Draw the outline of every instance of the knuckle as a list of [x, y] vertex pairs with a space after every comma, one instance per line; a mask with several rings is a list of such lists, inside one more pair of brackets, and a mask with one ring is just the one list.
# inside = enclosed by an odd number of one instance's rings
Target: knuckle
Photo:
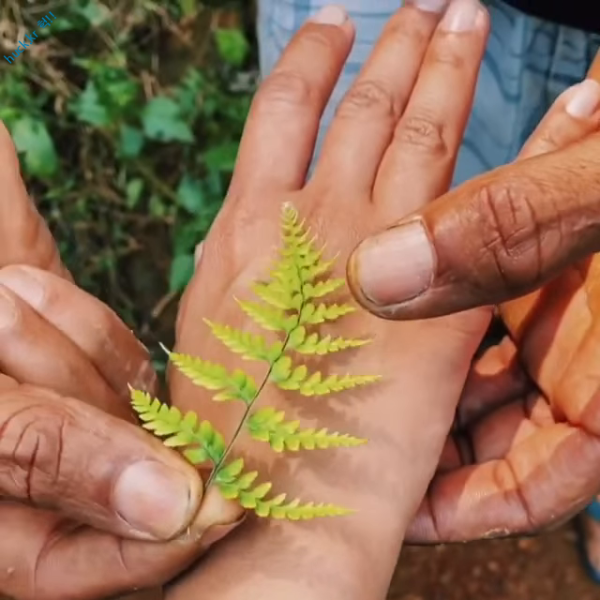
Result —
[[[310, 27], [298, 38], [298, 44], [302, 46], [299, 51], [299, 55], [308, 55], [316, 57], [324, 53], [330, 54], [336, 52], [339, 45], [337, 37], [330, 35], [335, 32], [318, 27]], [[304, 51], [311, 54], [303, 54]]]
[[393, 96], [385, 85], [374, 80], [362, 80], [354, 84], [348, 92], [339, 106], [337, 112], [337, 116], [344, 118], [355, 118], [360, 117], [371, 118], [375, 117], [380, 118], [395, 118], [399, 110], [395, 103]]
[[501, 282], [504, 288], [510, 291], [534, 283], [540, 279], [542, 273], [543, 261], [541, 242], [539, 238], [535, 212], [530, 196], [532, 190], [519, 184], [509, 182], [498, 185], [491, 184], [479, 190], [476, 203], [480, 219], [479, 227], [484, 255], [479, 258], [491, 264], [495, 280]]
[[0, 283], [0, 312], [3, 313], [0, 319], [0, 334], [12, 336], [19, 331], [22, 321], [22, 313], [18, 299], [8, 288]]
[[462, 71], [468, 65], [469, 56], [474, 64], [476, 60], [476, 52], [468, 56], [456, 46], [451, 40], [444, 40], [444, 43], [433, 43], [429, 48], [426, 59], [426, 67], [431, 68], [441, 68], [453, 71]]
[[48, 287], [36, 274], [37, 269], [28, 266], [20, 265], [8, 265], [0, 270], [0, 283], [4, 283], [7, 287], [11, 287], [11, 283], [17, 284], [17, 293], [20, 297], [22, 293], [19, 291], [23, 288], [27, 289], [31, 286], [23, 286], [19, 285], [20, 282], [29, 283], [31, 282], [35, 284], [36, 293], [23, 294], [23, 299], [31, 306], [37, 310], [45, 309], [49, 303]]
[[63, 450], [67, 422], [66, 413], [51, 406], [32, 403], [26, 407], [12, 411], [0, 421], [0, 463], [1, 467], [0, 489], [10, 496], [36, 503], [43, 503], [47, 498], [49, 492], [57, 489], [58, 484], [63, 478], [62, 472], [64, 467]]
[[312, 88], [308, 80], [299, 72], [292, 70], [282, 70], [275, 70], [265, 81], [260, 87], [255, 100], [255, 107], [258, 112], [270, 114], [279, 109], [286, 109], [299, 107], [311, 103], [313, 96]]
[[399, 124], [395, 132], [395, 142], [426, 153], [429, 155], [441, 158], [447, 157], [449, 153], [449, 146], [445, 139], [444, 130], [443, 125], [433, 118], [425, 116], [406, 116]]
[[417, 47], [421, 48], [427, 45], [429, 37], [425, 29], [410, 21], [405, 18], [405, 14], [398, 13], [389, 23], [384, 32], [382, 37], [382, 41], [387, 44], [388, 43], [402, 47], [406, 52], [405, 47]]

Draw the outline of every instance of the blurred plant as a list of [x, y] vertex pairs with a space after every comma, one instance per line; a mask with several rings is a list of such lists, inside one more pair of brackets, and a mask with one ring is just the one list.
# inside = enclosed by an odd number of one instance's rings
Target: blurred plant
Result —
[[[79, 283], [111, 304], [133, 326], [143, 333], [149, 331], [148, 314], [156, 317], [185, 286], [193, 271], [193, 253], [196, 244], [203, 238], [219, 208], [227, 188], [254, 84], [253, 49], [243, 28], [243, 1], [230, 3], [230, 9], [209, 7], [196, 0], [172, 0], [160, 3], [149, 0], [77, 0], [65, 5], [59, 2], [39, 8], [19, 6], [15, 0], [3, 3], [0, 14], [5, 46], [20, 39], [49, 6], [57, 17], [51, 28], [39, 30], [41, 38], [20, 62], [2, 69], [0, 83], [0, 117], [10, 129], [19, 152], [28, 186], [58, 238], [64, 258]], [[152, 298], [152, 303], [139, 303], [141, 297]]]

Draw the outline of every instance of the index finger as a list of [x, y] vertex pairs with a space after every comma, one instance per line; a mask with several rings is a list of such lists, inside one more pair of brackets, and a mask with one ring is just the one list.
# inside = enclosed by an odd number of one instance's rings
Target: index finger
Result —
[[0, 121], [0, 268], [10, 264], [20, 263], [38, 267], [66, 278], [70, 278], [67, 269], [62, 264], [56, 244], [46, 224], [40, 215], [28, 194], [20, 173], [19, 163], [15, 148], [9, 133], [4, 124]]

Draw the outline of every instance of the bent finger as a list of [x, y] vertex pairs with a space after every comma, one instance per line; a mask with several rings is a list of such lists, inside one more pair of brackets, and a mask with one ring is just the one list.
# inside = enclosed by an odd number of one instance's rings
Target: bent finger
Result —
[[33, 507], [50, 508], [73, 520], [134, 539], [159, 540], [171, 539], [186, 528], [197, 511], [202, 493], [202, 485], [195, 468], [144, 430], [82, 402], [30, 386], [0, 391], [0, 496], [26, 503]]
[[[13, 265], [0, 270], [0, 284], [9, 289], [30, 306], [48, 323], [70, 340], [92, 364], [116, 394], [123, 398], [129, 398], [128, 386], [140, 388], [152, 393], [156, 385], [156, 377], [148, 352], [116, 314], [102, 302], [70, 282], [51, 273], [27, 266]], [[80, 397], [81, 393], [78, 389], [61, 390], [64, 394]], [[83, 379], [88, 387], [90, 381]], [[29, 384], [34, 381], [24, 378]]]
[[3, 373], [20, 382], [45, 387], [58, 393], [80, 397], [91, 403], [120, 417], [128, 417], [131, 413], [128, 403], [124, 403], [110, 387], [79, 349], [66, 337], [44, 319], [16, 294], [0, 283], [0, 369]]
[[455, 542], [538, 532], [543, 529], [563, 522], [581, 510], [600, 490], [600, 440], [594, 436], [563, 424], [556, 424], [541, 429], [511, 449], [505, 458], [462, 468], [435, 478], [408, 532], [407, 541], [421, 543]]
[[186, 532], [172, 541], [162, 543], [125, 540], [91, 528], [78, 526], [41, 511], [32, 511], [18, 504], [0, 504], [0, 518], [5, 525], [0, 546], [0, 569], [10, 570], [11, 576], [3, 581], [3, 592], [23, 600], [63, 600], [67, 598], [91, 599], [119, 596], [131, 591], [163, 585], [180, 573], [209, 548], [242, 522], [240, 506], [224, 500], [214, 487], [207, 493], [197, 514]]

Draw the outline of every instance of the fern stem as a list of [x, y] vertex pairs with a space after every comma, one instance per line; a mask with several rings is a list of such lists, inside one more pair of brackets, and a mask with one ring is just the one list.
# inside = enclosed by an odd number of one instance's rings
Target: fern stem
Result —
[[[284, 355], [291, 335], [300, 326], [300, 318], [306, 302], [301, 283], [299, 292], [301, 297], [300, 307], [297, 310], [298, 321], [295, 327], [288, 332], [282, 346], [281, 351], [276, 358], [269, 362], [269, 368], [254, 397], [246, 406], [244, 413], [235, 431], [220, 460], [216, 462], [212, 471], [206, 484], [206, 490], [213, 482], [215, 477], [229, 455], [235, 443], [247, 421], [253, 407], [262, 391], [268, 382], [273, 369], [274, 364]], [[295, 260], [295, 265], [299, 278], [301, 282], [301, 273], [300, 268]]]

